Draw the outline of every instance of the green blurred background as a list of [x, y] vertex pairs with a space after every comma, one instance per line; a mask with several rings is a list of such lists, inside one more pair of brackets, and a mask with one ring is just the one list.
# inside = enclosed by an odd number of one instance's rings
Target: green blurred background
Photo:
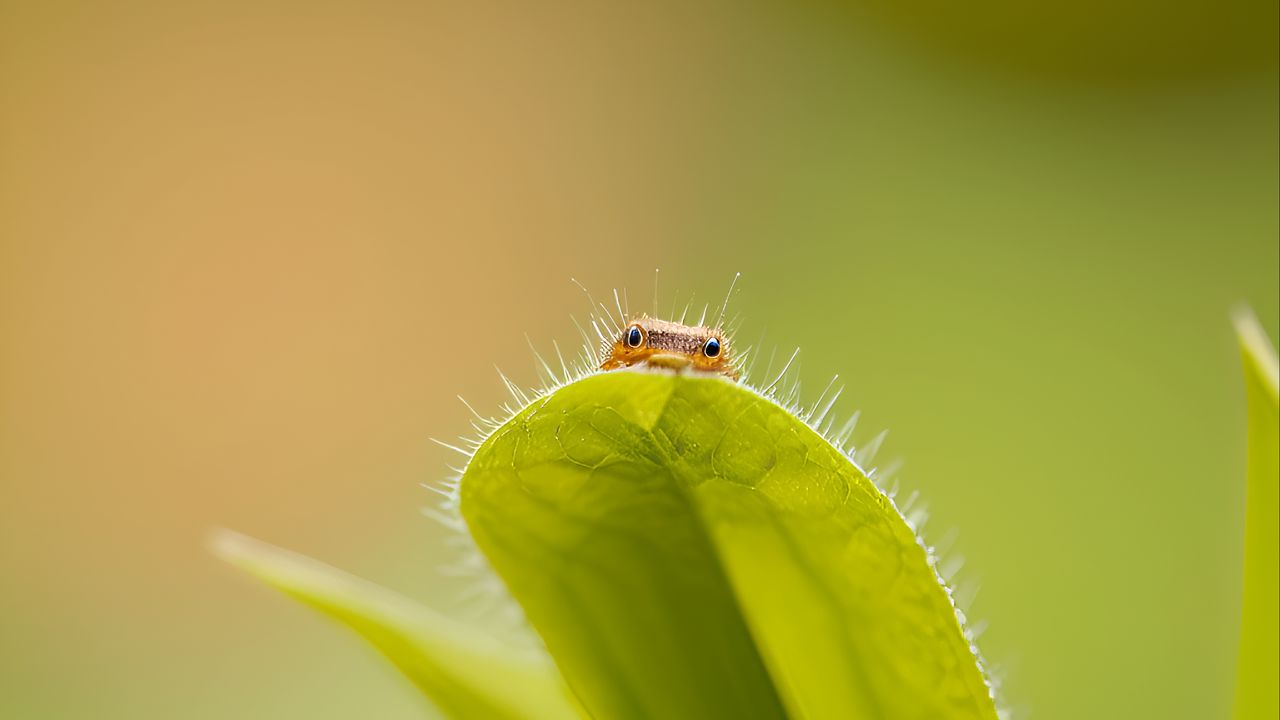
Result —
[[417, 484], [442, 477], [449, 454], [426, 440], [468, 430], [457, 392], [486, 409], [503, 399], [494, 362], [523, 384], [536, 380], [525, 332], [542, 348], [578, 341], [570, 316], [587, 310], [569, 276], [648, 300], [655, 266], [667, 299], [677, 291], [715, 301], [739, 270], [742, 338], [801, 352], [808, 399], [837, 371], [848, 385], [841, 411], [863, 410], [862, 438], [891, 427], [883, 458], [904, 457], [903, 482], [930, 501], [932, 539], [958, 528], [965, 576], [983, 584], [972, 615], [991, 622], [980, 646], [1004, 673], [1008, 703], [1039, 718], [1215, 718], [1229, 714], [1238, 618], [1243, 508], [1244, 403], [1229, 308], [1249, 302], [1274, 339], [1279, 321], [1277, 6], [1274, 0], [896, 4], [468, 3], [137, 3], [0, 3], [0, 715], [16, 718], [414, 718], [425, 711], [412, 690], [356, 638], [216, 563], [202, 547], [207, 528], [223, 524], [318, 557], [466, 618], [466, 583], [436, 571], [454, 552], [418, 509], [432, 500]]

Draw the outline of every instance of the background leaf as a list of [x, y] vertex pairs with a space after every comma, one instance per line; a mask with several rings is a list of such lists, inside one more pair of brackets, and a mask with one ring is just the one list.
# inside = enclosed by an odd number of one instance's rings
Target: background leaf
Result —
[[1235, 321], [1243, 355], [1248, 412], [1247, 505], [1246, 515], [1243, 612], [1237, 684], [1236, 717], [1243, 719], [1271, 719], [1280, 716], [1280, 609], [1280, 492], [1277, 487], [1280, 474], [1280, 394], [1278, 390], [1280, 370], [1275, 349], [1251, 312], [1243, 310], [1236, 314]]
[[449, 717], [503, 720], [526, 720], [579, 717], [552, 663], [544, 656], [517, 653], [490, 637], [453, 622], [390, 591], [313, 560], [224, 529], [216, 533], [210, 544], [217, 555], [295, 598], [343, 622], [373, 644]]
[[479, 546], [512, 590], [588, 710], [600, 717], [779, 717], [993, 718], [997, 715], [979, 664], [925, 550], [899, 513], [850, 460], [793, 415], [742, 386], [717, 378], [616, 372], [587, 377], [535, 402], [494, 433], [476, 453], [461, 482], [461, 510]]

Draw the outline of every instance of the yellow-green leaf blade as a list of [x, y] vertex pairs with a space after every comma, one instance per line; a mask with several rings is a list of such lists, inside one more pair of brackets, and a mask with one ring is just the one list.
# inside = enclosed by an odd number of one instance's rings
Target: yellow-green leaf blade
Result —
[[615, 372], [588, 377], [536, 402], [492, 435], [475, 455], [462, 481], [462, 511], [476, 540], [522, 605], [589, 711], [606, 717], [706, 717], [779, 717], [995, 718], [994, 702], [952, 606], [916, 536], [888, 501], [849, 460], [794, 416], [746, 388], [718, 378]]
[[1242, 625], [1237, 677], [1236, 716], [1242, 720], [1273, 719], [1280, 715], [1280, 590], [1280, 420], [1280, 365], [1274, 348], [1252, 313], [1242, 310], [1235, 318], [1244, 364], [1248, 417], [1247, 496]]
[[215, 534], [210, 546], [218, 556], [285, 593], [349, 626], [376, 647], [449, 717], [461, 719], [529, 720], [581, 717], [550, 660], [544, 656], [513, 651], [492, 638], [451, 621], [395, 593], [321, 563], [225, 529]]

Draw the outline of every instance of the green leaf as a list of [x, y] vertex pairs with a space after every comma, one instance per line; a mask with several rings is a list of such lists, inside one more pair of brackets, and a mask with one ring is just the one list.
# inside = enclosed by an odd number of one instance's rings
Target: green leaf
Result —
[[476, 541], [522, 606], [588, 712], [599, 718], [995, 718], [997, 714], [979, 662], [926, 550], [894, 506], [848, 458], [799, 419], [753, 390], [718, 377], [619, 371], [588, 376], [532, 403], [491, 435], [476, 452], [461, 481], [461, 510]]
[[1280, 462], [1280, 368], [1275, 349], [1251, 312], [1243, 310], [1236, 313], [1235, 322], [1243, 356], [1248, 413], [1247, 499], [1245, 541], [1243, 614], [1237, 677], [1236, 716], [1242, 720], [1264, 719], [1273, 720], [1280, 715], [1280, 615]]
[[459, 625], [392, 592], [318, 562], [230, 531], [220, 530], [211, 539], [212, 550], [224, 560], [347, 625], [373, 644], [449, 717], [464, 719], [527, 720], [581, 717], [554, 666], [545, 655], [519, 654], [488, 636]]

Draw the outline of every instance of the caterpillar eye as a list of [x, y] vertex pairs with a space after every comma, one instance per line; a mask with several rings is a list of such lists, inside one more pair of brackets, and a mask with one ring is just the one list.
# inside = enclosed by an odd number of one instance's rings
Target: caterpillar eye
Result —
[[721, 343], [718, 339], [713, 337], [706, 341], [703, 347], [703, 352], [706, 357], [711, 358], [716, 358], [721, 354], [722, 348]]
[[634, 325], [628, 328], [624, 336], [624, 340], [627, 346], [633, 348], [639, 348], [643, 341], [643, 332], [639, 326]]

